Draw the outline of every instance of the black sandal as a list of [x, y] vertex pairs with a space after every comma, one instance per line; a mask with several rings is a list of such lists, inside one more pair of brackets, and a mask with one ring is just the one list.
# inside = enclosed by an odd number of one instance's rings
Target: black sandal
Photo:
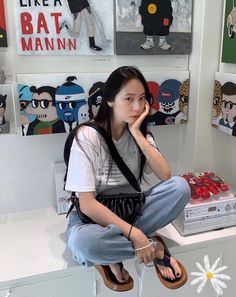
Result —
[[175, 289], [179, 288], [184, 285], [187, 281], [188, 278], [186, 270], [182, 264], [177, 260], [175, 259], [181, 271], [181, 276], [177, 277], [173, 280], [168, 278], [165, 278], [161, 273], [158, 267], [158, 265], [164, 266], [170, 268], [175, 276], [175, 272], [173, 268], [170, 263], [171, 254], [170, 253], [165, 243], [161, 237], [159, 236], [153, 236], [153, 237], [156, 241], [161, 242], [164, 248], [164, 255], [163, 259], [157, 258], [154, 259], [154, 265], [158, 276], [163, 285], [170, 289]]

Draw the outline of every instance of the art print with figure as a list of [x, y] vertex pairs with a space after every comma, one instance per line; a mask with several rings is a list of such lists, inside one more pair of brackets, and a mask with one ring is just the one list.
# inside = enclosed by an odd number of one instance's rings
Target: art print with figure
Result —
[[236, 63], [236, 54], [235, 56], [236, 48], [236, 0], [226, 0], [225, 3], [225, 8], [224, 25], [222, 55], [222, 62], [227, 63]]
[[216, 128], [221, 131], [233, 136], [236, 136], [236, 74], [224, 73], [216, 73], [215, 77], [214, 92], [213, 96], [212, 113], [212, 126]]
[[151, 105], [151, 114], [148, 119], [149, 125], [168, 125], [183, 124], [187, 122], [188, 118], [189, 91], [189, 86], [190, 82], [189, 77], [189, 72], [187, 71], [179, 72], [167, 72], [145, 73], [144, 74], [148, 84], [150, 92], [152, 96]]
[[[58, 54], [71, 55], [113, 55], [114, 51], [114, 18], [113, 14], [114, 6], [113, 1], [107, 0], [95, 1], [97, 0], [54, 0], [40, 1], [16, 0], [15, 11], [18, 52], [22, 55], [27, 55], [31, 54], [40, 55], [54, 55]], [[109, 17], [104, 17], [104, 15], [109, 15]]]
[[7, 134], [12, 133], [10, 134], [16, 133], [16, 127], [14, 109], [14, 98], [13, 85], [9, 84], [2, 84], [4, 85], [0, 85], [0, 135], [5, 134]]
[[5, 16], [4, 9], [4, 5], [3, 0], [0, 0], [0, 47], [7, 47], [7, 40], [6, 27]]
[[95, 74], [93, 73], [76, 73], [58, 74], [20, 74], [17, 76], [18, 86], [18, 92], [20, 111], [19, 131], [23, 136], [34, 135], [61, 133], [69, 132], [78, 125], [93, 118], [96, 114], [101, 102], [103, 94], [103, 90], [108, 74], [104, 73]]
[[116, 0], [116, 53], [119, 55], [145, 55], [184, 54], [190, 54], [191, 38], [192, 8], [192, 0], [132, 0], [128, 1], [124, 0]]

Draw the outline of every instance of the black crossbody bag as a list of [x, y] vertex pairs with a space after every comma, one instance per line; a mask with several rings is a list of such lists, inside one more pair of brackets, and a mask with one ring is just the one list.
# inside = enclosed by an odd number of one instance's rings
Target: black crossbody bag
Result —
[[[124, 162], [122, 158], [116, 148], [111, 138], [105, 129], [101, 127], [94, 123], [87, 123], [83, 124], [91, 127], [96, 130], [103, 136], [110, 151], [111, 156], [120, 170], [126, 178], [130, 184], [135, 190], [135, 193], [125, 194], [119, 194], [97, 195], [95, 199], [108, 208], [114, 213], [127, 222], [133, 224], [139, 215], [140, 216], [142, 214], [142, 210], [145, 203], [145, 195], [142, 191], [140, 186], [137, 180], [133, 174]], [[72, 204], [69, 210], [68, 209], [67, 217], [74, 207], [75, 207], [78, 215], [83, 223], [95, 223], [87, 216], [81, 212], [79, 203], [79, 199], [73, 191], [70, 199]]]

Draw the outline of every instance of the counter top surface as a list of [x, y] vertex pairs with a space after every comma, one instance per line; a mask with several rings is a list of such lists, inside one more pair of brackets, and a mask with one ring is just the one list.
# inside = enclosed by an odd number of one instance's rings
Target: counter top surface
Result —
[[[51, 208], [47, 208], [37, 210], [5, 215], [0, 215], [0, 261], [1, 265], [0, 274], [0, 283], [33, 276], [46, 273], [64, 270], [68, 268], [76, 266], [76, 264], [72, 259], [69, 251], [67, 250], [65, 233], [67, 222], [65, 215], [58, 215], [55, 209]], [[222, 239], [236, 235], [236, 227], [232, 227], [217, 231], [207, 232], [200, 234], [183, 237], [178, 233], [174, 227], [170, 224], [157, 232], [170, 241], [169, 247], [174, 250], [183, 251], [194, 244], [206, 246], [211, 240]]]

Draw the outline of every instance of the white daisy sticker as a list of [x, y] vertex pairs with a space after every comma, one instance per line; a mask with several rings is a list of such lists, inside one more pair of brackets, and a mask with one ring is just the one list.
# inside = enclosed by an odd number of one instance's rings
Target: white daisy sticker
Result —
[[218, 296], [222, 296], [223, 294], [223, 290], [228, 286], [221, 280], [230, 280], [231, 278], [230, 276], [220, 273], [226, 269], [227, 269], [227, 266], [222, 266], [217, 268], [217, 267], [221, 261], [221, 257], [218, 257], [213, 264], [211, 268], [208, 255], [204, 255], [204, 267], [199, 263], [197, 261], [196, 265], [200, 272], [191, 272], [191, 276], [192, 275], [197, 277], [191, 282], [191, 285], [197, 285], [198, 283], [197, 293], [201, 293], [201, 292], [205, 285], [208, 280], [210, 280], [211, 284], [217, 295]]

